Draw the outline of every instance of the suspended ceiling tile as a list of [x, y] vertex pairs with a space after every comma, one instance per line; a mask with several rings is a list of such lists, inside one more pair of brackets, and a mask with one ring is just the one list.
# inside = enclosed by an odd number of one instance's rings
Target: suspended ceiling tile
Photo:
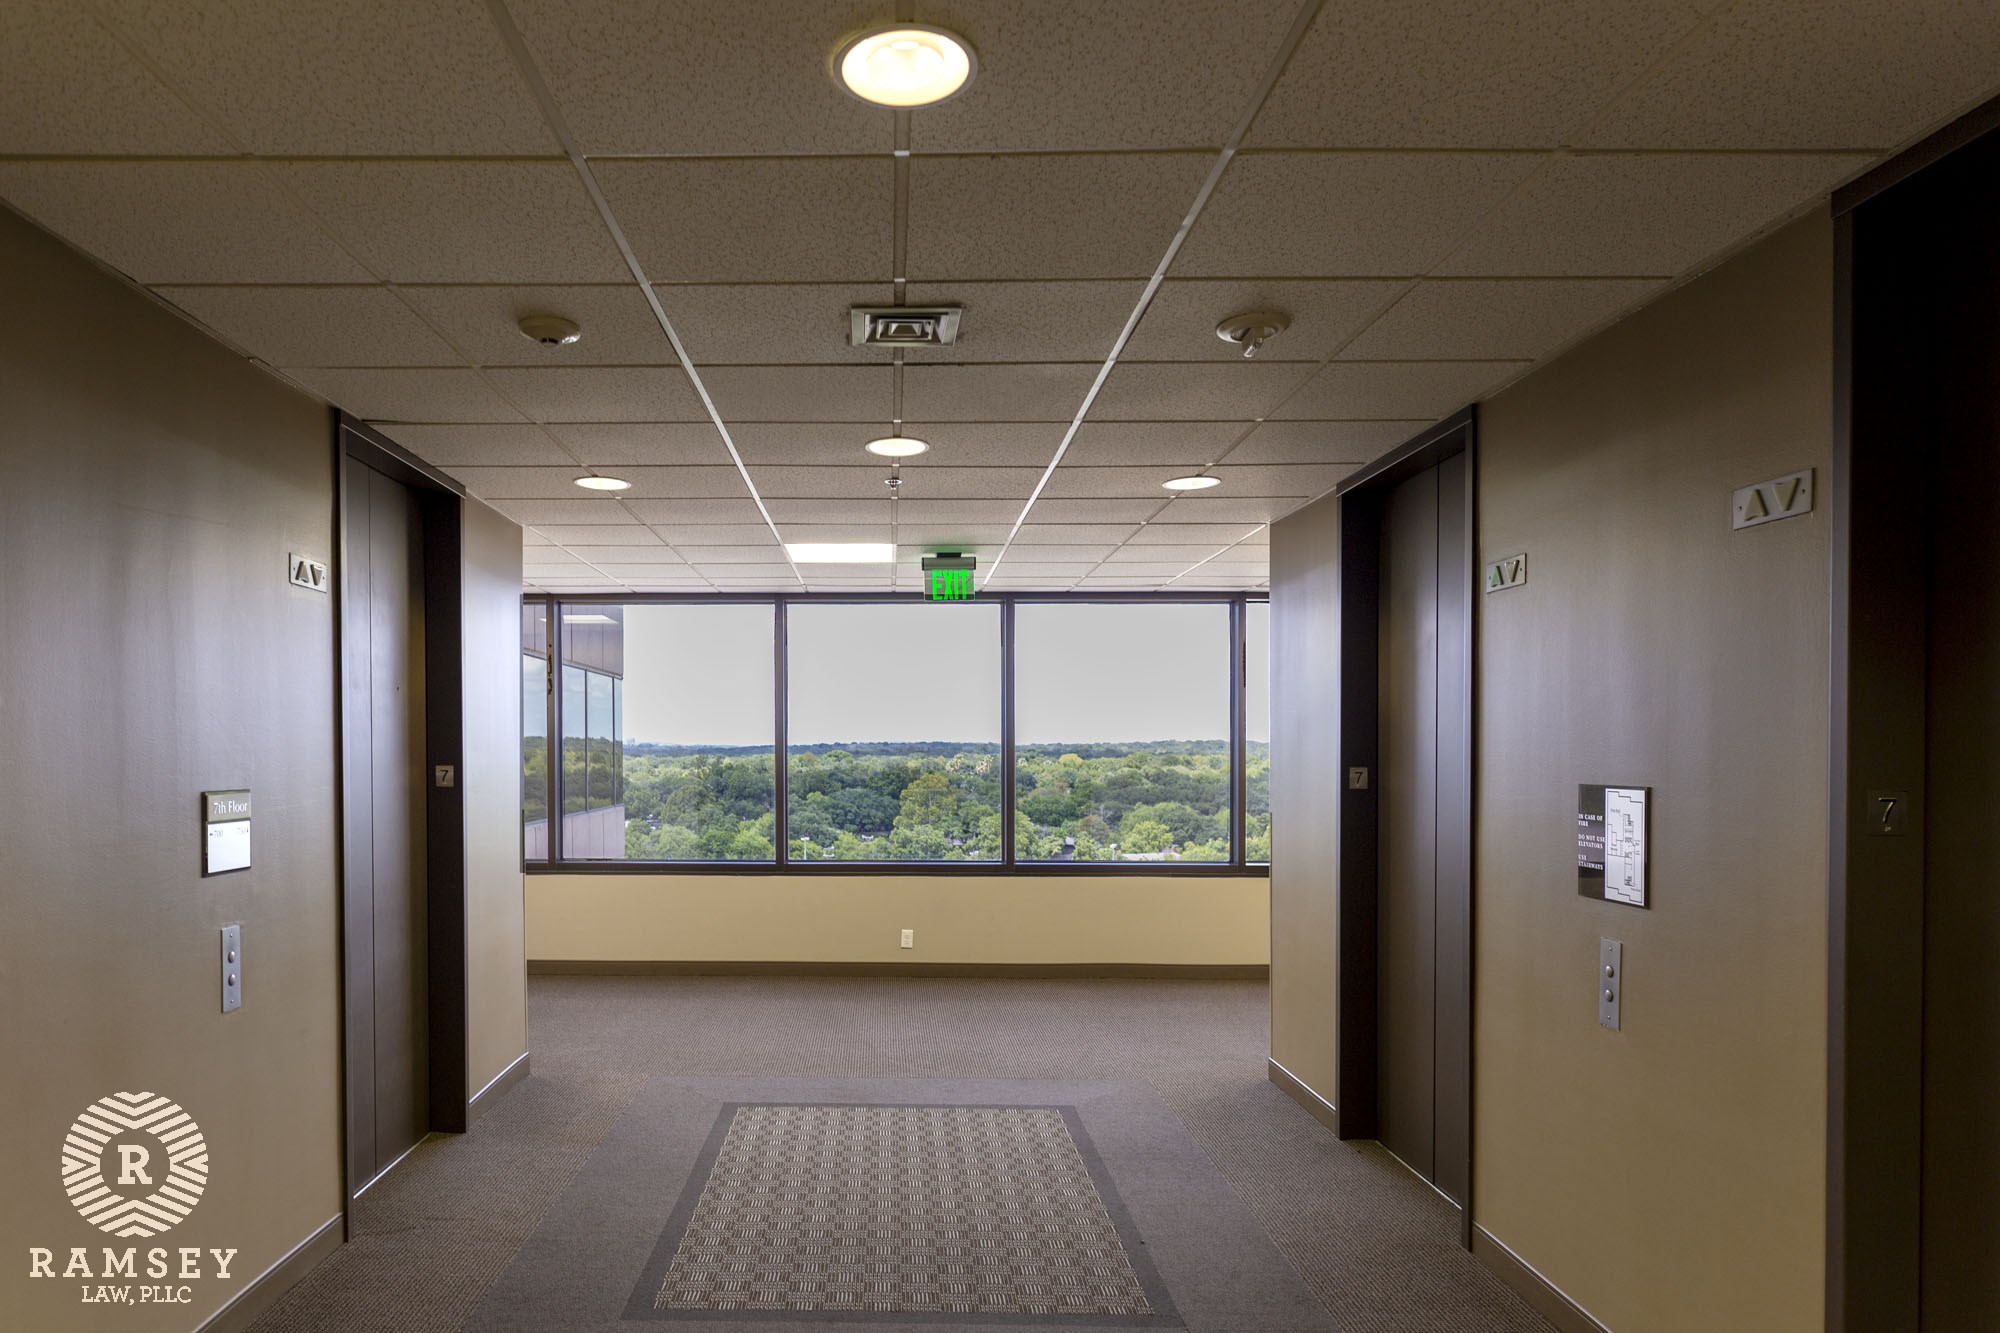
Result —
[[1296, 464], [1240, 465], [1229, 463], [1209, 469], [1209, 474], [1223, 478], [1222, 486], [1216, 490], [1216, 496], [1314, 496], [1325, 493], [1353, 471], [1357, 465], [1344, 464]]
[[1314, 366], [1305, 364], [1238, 360], [1220, 364], [1118, 363], [1092, 406], [1091, 418], [1100, 421], [1173, 420], [1201, 420], [1245, 423], [1267, 416], [1278, 403], [1313, 375]]
[[1426, 272], [1545, 159], [1544, 155], [1519, 153], [1250, 153], [1236, 157], [1176, 261], [1176, 277], [1249, 275], [1319, 277], [1420, 274]]
[[1023, 524], [1015, 535], [1014, 544], [1019, 547], [1038, 545], [1062, 545], [1072, 543], [1118, 543], [1131, 539], [1144, 530], [1135, 523], [1057, 523], [1044, 520], [1038, 503], [1030, 515], [1035, 521]]
[[617, 546], [580, 546], [565, 548], [576, 559], [600, 566], [634, 565], [673, 566], [685, 563], [682, 556], [668, 547], [635, 545]]
[[[997, 549], [1008, 540], [1011, 524], [932, 524], [904, 523], [898, 525], [898, 536], [902, 541], [930, 547], [934, 549], [945, 548], [963, 551], [988, 548]], [[1051, 559], [1084, 558], [1080, 555], [1050, 555]]]
[[464, 359], [388, 289], [380, 286], [193, 287], [161, 286], [155, 292], [252, 355], [275, 367], [455, 366]]
[[1079, 428], [1064, 458], [1062, 467], [1153, 465], [1173, 467], [1196, 467], [1220, 457], [1251, 423], [1222, 421], [1105, 422], [1087, 419]]
[[486, 283], [557, 284], [617, 282], [630, 275], [574, 169], [566, 162], [428, 161], [313, 161], [276, 164], [272, 169], [338, 237], [380, 276], [399, 283]]
[[671, 160], [599, 160], [592, 168], [649, 279], [655, 282], [832, 282], [885, 283], [893, 278], [893, 159], [885, 153], [874, 158]]
[[1252, 525], [1247, 523], [1195, 523], [1191, 522], [1166, 525], [1149, 525], [1141, 529], [1131, 540], [1131, 545], [1136, 547], [1193, 543], [1204, 543], [1211, 549], [1243, 539], [1252, 531]]
[[0, 162], [0, 197], [41, 225], [141, 283], [367, 283], [374, 277], [350, 256], [281, 189], [262, 162]]
[[978, 53], [980, 70], [967, 92], [914, 117], [914, 143], [920, 151], [1147, 149], [1190, 147], [1219, 148], [1249, 108], [1258, 80], [1279, 52], [1293, 10], [1283, 4], [1243, 4], [1236, 0], [1095, 0], [1085, 6], [1061, 0], [945, 0], [925, 6], [923, 19], [961, 33]]
[[1306, 386], [1270, 415], [1284, 420], [1416, 419], [1437, 420], [1478, 399], [1491, 388], [1527, 368], [1528, 362], [1441, 361], [1433, 362], [1334, 362], [1321, 369]]
[[[578, 492], [579, 498], [553, 498], [491, 499], [487, 501], [490, 506], [516, 522], [538, 526], [557, 525], [564, 530], [590, 529], [587, 543], [600, 545], [625, 544], [628, 539], [608, 534], [622, 528], [634, 528], [643, 533], [636, 515], [608, 495], [586, 496]], [[564, 546], [587, 544], [562, 537], [554, 527], [546, 530]]]
[[1184, 523], [1215, 523], [1222, 522], [1251, 524], [1272, 522], [1306, 502], [1306, 497], [1210, 497], [1195, 494], [1180, 496], [1152, 522], [1165, 525]]
[[1447, 279], [1422, 282], [1348, 346], [1342, 359], [1537, 359], [1601, 326], [1659, 293], [1666, 284], [1654, 279]]
[[1431, 425], [1436, 418], [1368, 421], [1270, 421], [1259, 425], [1223, 460], [1231, 465], [1299, 463], [1362, 463], [1372, 460]]
[[1023, 507], [1024, 500], [958, 499], [938, 499], [912, 498], [895, 502], [898, 524], [925, 525], [971, 523], [1012, 523]]
[[706, 579], [699, 577], [690, 566], [672, 566], [682, 571], [682, 577], [673, 577], [661, 573], [662, 566], [641, 563], [624, 565], [607, 564], [600, 567], [602, 573], [638, 588], [642, 586], [674, 588], [698, 586], [706, 583]]
[[508, 5], [579, 145], [592, 155], [677, 156], [888, 152], [893, 143], [893, 113], [861, 103], [835, 85], [827, 62], [842, 37], [886, 16], [873, 0], [732, 0], [727, 4], [660, 4], [655, 0], [516, 0]]
[[583, 469], [572, 466], [538, 467], [510, 466], [449, 466], [445, 470], [464, 485], [469, 493], [480, 499], [569, 499], [583, 494], [573, 483], [575, 479], [586, 474]]
[[[901, 434], [926, 441], [932, 448], [919, 458], [927, 465], [983, 466], [1046, 465], [1064, 433], [1062, 423], [949, 423], [906, 421]], [[746, 460], [753, 463], [786, 464], [835, 464], [862, 461], [879, 462], [862, 447], [872, 439], [891, 434], [894, 426], [887, 420], [854, 423], [730, 422], [732, 435]]]
[[1181, 474], [1176, 468], [1155, 466], [1111, 467], [1074, 467], [1066, 463], [1055, 471], [1043, 493], [1048, 500], [1103, 498], [1133, 499], [1150, 498], [1156, 503], [1163, 503], [1173, 494], [1162, 488], [1162, 482]]
[[621, 466], [611, 470], [614, 475], [631, 483], [631, 489], [616, 493], [624, 500], [630, 502], [706, 498], [739, 499], [748, 493], [740, 471], [727, 462], [709, 466]]
[[716, 285], [660, 284], [654, 289], [690, 356], [699, 365], [889, 364], [891, 353], [882, 349], [852, 346], [849, 334], [849, 308], [856, 305], [885, 305], [893, 303], [893, 283], [863, 284], [804, 283], [794, 284], [733, 283]]
[[1218, 544], [1197, 544], [1178, 545], [1155, 544], [1149, 545], [1129, 545], [1114, 552], [1107, 562], [1122, 572], [1133, 563], [1177, 563], [1181, 569], [1215, 555], [1219, 548]]
[[763, 518], [755, 502], [748, 498], [726, 499], [696, 499], [653, 499], [634, 502], [634, 511], [643, 513], [645, 522], [665, 529], [684, 524], [705, 525], [763, 525]]
[[[1041, 473], [1034, 468], [960, 468], [916, 465], [903, 468], [899, 504], [914, 500], [1005, 499], [1023, 502]], [[888, 467], [871, 465], [824, 467], [756, 465], [751, 476], [759, 491], [768, 497], [803, 498], [813, 497], [870, 499], [889, 494], [885, 483]]]
[[1191, 204], [1213, 159], [1205, 154], [1145, 154], [1104, 156], [915, 157], [911, 161], [908, 261], [910, 278], [930, 282], [1007, 278], [1047, 280], [1149, 277]]
[[1426, 0], [1422, 3], [1344, 5], [1323, 10], [1259, 114], [1248, 141], [1255, 146], [1330, 148], [1516, 148], [1556, 146], [1692, 29], [1715, 0], [1498, 0]]
[[1578, 142], [1587, 147], [1650, 148], [1890, 149], [1909, 141], [2000, 90], [2000, 8], [1986, 0], [1825, 0], [1808, 5], [1792, 0], [1752, 0], [1729, 8], [1710, 28], [1609, 111]]
[[1269, 548], [1267, 544], [1252, 544], [1248, 542], [1228, 547], [1220, 552], [1214, 557], [1215, 563], [1228, 565], [1267, 564], [1269, 559]]
[[1451, 275], [1503, 274], [1512, 276], [1677, 275], [1818, 197], [1874, 161], [1871, 154], [1699, 154], [1653, 153], [1563, 156], [1530, 183], [1438, 270]]
[[845, 523], [881, 524], [885, 529], [890, 520], [891, 502], [885, 498], [874, 500], [836, 499], [780, 499], [766, 501], [772, 520], [785, 528], [798, 523]]
[[517, 403], [530, 419], [545, 422], [703, 422], [707, 413], [679, 366], [655, 367], [497, 368], [484, 372], [501, 392]]
[[233, 146], [161, 82], [85, 8], [68, 0], [12, 0], [0, 8], [0, 51], [7, 52], [7, 77], [0, 80], [0, 155], [200, 155], [233, 153]]
[[114, 25], [127, 34], [199, 104], [211, 109], [250, 151], [266, 155], [445, 155], [550, 153], [557, 148], [491, 22], [479, 11], [452, 0], [317, 0], [309, 5], [241, 3], [188, 5], [139, 0], [106, 0], [103, 9]]
[[1285, 315], [1291, 323], [1256, 353], [1258, 361], [1319, 361], [1331, 356], [1408, 285], [1402, 281], [1378, 279], [1325, 280], [1241, 279], [1179, 279], [1163, 282], [1120, 361], [1241, 361], [1242, 347], [1216, 336], [1215, 327], [1230, 316], [1268, 310]]
[[584, 463], [596, 466], [642, 465], [721, 465], [729, 463], [728, 453], [712, 422], [706, 419], [686, 422], [549, 422], [543, 429], [574, 452]]
[[1160, 503], [1150, 499], [1097, 499], [1087, 500], [1065, 499], [1041, 499], [1030, 510], [1030, 516], [1037, 525], [1068, 524], [1140, 523], [1149, 520], [1160, 508]]
[[739, 546], [709, 546], [689, 547], [681, 553], [690, 563], [706, 567], [731, 565], [755, 567], [784, 562], [782, 550], [775, 544], [752, 544]]
[[1112, 544], [1025, 544], [1018, 540], [1009, 548], [1009, 561], [1016, 559], [1057, 563], [1086, 562], [1093, 564], [1107, 559], [1118, 547]]
[[[657, 546], [662, 544], [661, 539], [645, 526], [635, 521], [584, 525], [566, 523], [559, 520], [549, 523], [536, 523], [538, 536], [572, 549], [587, 546]], [[502, 513], [507, 513], [506, 507], [495, 505]], [[509, 513], [518, 522], [525, 521]]]
[[891, 524], [886, 519], [877, 522], [835, 523], [784, 523], [781, 528], [785, 542], [862, 542], [885, 543], [891, 540]]
[[1081, 578], [1097, 567], [1095, 562], [1086, 561], [1074, 562], [1055, 562], [1021, 559], [1022, 552], [1016, 551], [1009, 554], [996, 570], [1004, 570], [1010, 576], [1016, 578]]
[[1169, 578], [1182, 574], [1193, 564], [1195, 560], [1177, 560], [1170, 562], [1147, 563], [1143, 562], [1124, 562], [1101, 567], [1097, 577], [1105, 579], [1118, 578], [1143, 579]]
[[1012, 422], [1068, 422], [1073, 418], [1100, 366], [1088, 363], [990, 365], [911, 365], [904, 370], [904, 417], [949, 422], [1005, 421]]
[[712, 558], [714, 551], [725, 548], [706, 548], [701, 552], [702, 562], [692, 566], [708, 578], [741, 583], [767, 580], [785, 580], [793, 578], [793, 567], [786, 562], [766, 563], [717, 563]]
[[[640, 292], [630, 284], [620, 285], [468, 286], [411, 285], [400, 288], [398, 293], [476, 364], [496, 366], [537, 366], [664, 365], [676, 360], [672, 348]], [[557, 315], [578, 324], [582, 332], [578, 342], [565, 346], [546, 347], [523, 334], [518, 326], [523, 315]]]
[[520, 419], [520, 414], [475, 371], [469, 369], [345, 368], [293, 368], [287, 374], [334, 405], [358, 417], [398, 422], [497, 422]]
[[942, 362], [1101, 362], [1111, 351], [1142, 290], [1143, 282], [1130, 279], [1109, 281], [908, 284], [906, 305], [961, 305], [960, 331], [953, 346], [908, 349], [904, 355], [911, 364]]
[[894, 375], [891, 366], [708, 366], [698, 371], [725, 422], [772, 421], [822, 422], [838, 420], [872, 422], [893, 416]]
[[493, 424], [371, 423], [397, 443], [435, 466], [567, 466], [576, 461], [539, 426], [515, 423]]
[[762, 521], [754, 523], [689, 523], [655, 524], [654, 531], [663, 539], [677, 546], [710, 545], [775, 545], [777, 540]]

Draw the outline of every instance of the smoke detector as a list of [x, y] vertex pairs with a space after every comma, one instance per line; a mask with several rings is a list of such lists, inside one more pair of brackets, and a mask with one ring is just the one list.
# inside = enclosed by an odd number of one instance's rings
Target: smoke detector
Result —
[[916, 307], [912, 306], [857, 306], [850, 309], [850, 340], [852, 345], [890, 347], [945, 346], [955, 343], [961, 316], [961, 306]]
[[577, 323], [564, 317], [546, 314], [532, 314], [521, 317], [517, 326], [523, 335], [540, 344], [551, 347], [566, 346], [576, 343], [581, 338], [581, 329]]
[[1268, 340], [1287, 329], [1290, 322], [1288, 315], [1276, 311], [1260, 310], [1232, 316], [1220, 322], [1215, 329], [1219, 339], [1243, 347], [1243, 355], [1246, 359], [1254, 356]]

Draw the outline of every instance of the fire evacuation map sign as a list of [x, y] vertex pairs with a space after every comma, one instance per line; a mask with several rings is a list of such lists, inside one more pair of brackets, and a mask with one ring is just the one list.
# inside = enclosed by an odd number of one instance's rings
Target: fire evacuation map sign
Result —
[[1578, 787], [1577, 842], [1578, 891], [1581, 896], [1648, 908], [1648, 804], [1650, 788], [1582, 785]]

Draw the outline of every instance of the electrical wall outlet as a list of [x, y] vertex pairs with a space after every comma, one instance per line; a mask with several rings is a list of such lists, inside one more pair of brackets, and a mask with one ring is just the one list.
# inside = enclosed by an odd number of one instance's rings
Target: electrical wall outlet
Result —
[[914, 949], [914, 929], [902, 929], [900, 935], [900, 947], [904, 949]]

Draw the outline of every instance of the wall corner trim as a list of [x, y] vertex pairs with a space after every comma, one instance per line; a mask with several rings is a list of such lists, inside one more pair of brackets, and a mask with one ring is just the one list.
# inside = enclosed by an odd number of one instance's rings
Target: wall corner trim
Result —
[[1339, 1134], [1338, 1114], [1334, 1104], [1326, 1100], [1274, 1058], [1269, 1058], [1267, 1071], [1269, 1080], [1283, 1091], [1329, 1129]]
[[466, 1114], [467, 1127], [496, 1105], [517, 1085], [526, 1079], [530, 1072], [530, 1052], [524, 1052], [469, 1099]]
[[1610, 1333], [1609, 1329], [1591, 1315], [1558, 1287], [1482, 1226], [1475, 1223], [1472, 1228], [1472, 1250], [1477, 1257], [1561, 1333]]
[[342, 1246], [344, 1215], [337, 1214], [323, 1223], [289, 1252], [254, 1279], [198, 1327], [196, 1333], [240, 1333], [274, 1305], [315, 1267]]

